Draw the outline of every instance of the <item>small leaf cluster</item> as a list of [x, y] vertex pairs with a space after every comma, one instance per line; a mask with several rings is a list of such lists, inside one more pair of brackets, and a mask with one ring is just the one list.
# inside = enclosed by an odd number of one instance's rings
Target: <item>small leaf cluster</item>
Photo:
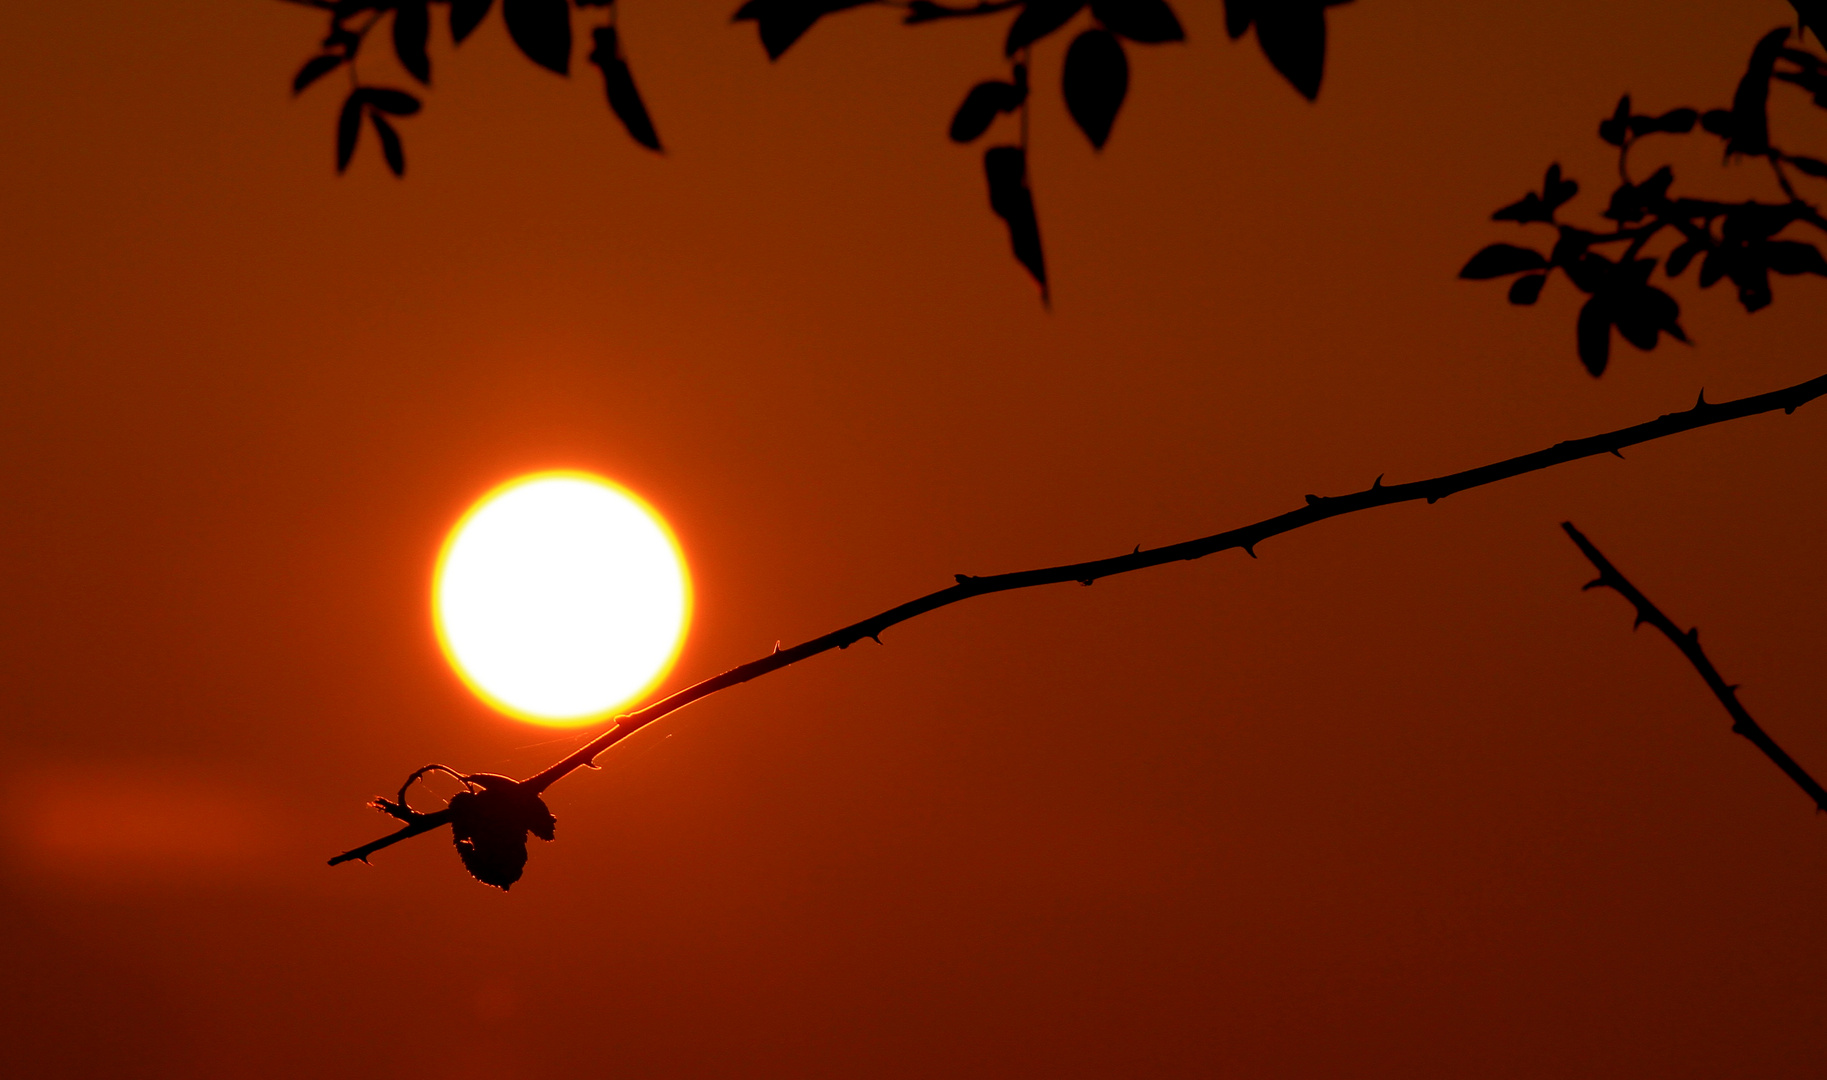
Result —
[[[1827, 162], [1783, 150], [1771, 141], [1767, 103], [1773, 82], [1790, 83], [1809, 93], [1815, 105], [1827, 109], [1827, 59], [1789, 44], [1790, 29], [1775, 28], [1758, 41], [1728, 109], [1677, 108], [1654, 115], [1636, 113], [1628, 94], [1598, 126], [1599, 139], [1618, 149], [1620, 182], [1601, 215], [1611, 226], [1599, 232], [1560, 222], [1557, 212], [1578, 193], [1578, 185], [1551, 165], [1540, 189], [1495, 212], [1493, 220], [1554, 227], [1557, 238], [1549, 252], [1499, 242], [1476, 253], [1459, 274], [1473, 280], [1515, 276], [1508, 293], [1512, 304], [1535, 304], [1549, 276], [1558, 270], [1587, 298], [1580, 310], [1575, 333], [1577, 355], [1589, 373], [1600, 377], [1609, 365], [1613, 331], [1639, 350], [1653, 350], [1663, 334], [1686, 343], [1677, 300], [1650, 281], [1659, 263], [1666, 279], [1678, 278], [1698, 259], [1701, 288], [1730, 280], [1745, 311], [1754, 313], [1773, 302], [1770, 274], [1827, 276], [1827, 262], [1815, 245], [1785, 234], [1794, 225], [1827, 232], [1827, 219], [1796, 189], [1796, 175], [1827, 180]], [[1763, 159], [1786, 201], [1722, 201], [1671, 194], [1675, 172], [1665, 165], [1643, 180], [1632, 180], [1629, 156], [1640, 140], [1659, 135], [1686, 136], [1698, 131], [1722, 140], [1727, 159]], [[1827, 16], [1827, 3], [1797, 5], [1806, 28], [1815, 29]], [[1673, 244], [1662, 257], [1645, 254], [1650, 244], [1667, 235]]]
[[[384, 22], [390, 26], [393, 52], [399, 64], [418, 84], [429, 86], [433, 77], [429, 43], [433, 5], [445, 6], [451, 39], [460, 46], [487, 17], [495, 0], [296, 0], [326, 12], [330, 26], [317, 55], [307, 60], [292, 80], [296, 94], [340, 68], [348, 74], [349, 88], [336, 128], [337, 172], [345, 172], [357, 148], [365, 119], [373, 129], [387, 165], [396, 176], [403, 176], [406, 164], [401, 136], [388, 118], [415, 115], [422, 107], [418, 97], [405, 89], [368, 85], [359, 78], [357, 60], [369, 34]], [[529, 61], [560, 75], [568, 75], [573, 47], [572, 8], [606, 8], [609, 22], [592, 29], [593, 49], [588, 59], [601, 70], [609, 106], [635, 142], [657, 152], [663, 147], [625, 59], [615, 23], [615, 0], [501, 0], [502, 16], [510, 37]]]

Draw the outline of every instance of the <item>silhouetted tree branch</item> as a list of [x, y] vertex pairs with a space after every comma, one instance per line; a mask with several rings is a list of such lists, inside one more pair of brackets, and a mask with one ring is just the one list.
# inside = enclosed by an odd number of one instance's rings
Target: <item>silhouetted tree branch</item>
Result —
[[1827, 792], [1766, 733], [1748, 713], [1736, 697], [1736, 686], [1726, 683], [1699, 645], [1697, 627], [1683, 631], [1615, 568], [1571, 522], [1562, 522], [1562, 527], [1599, 572], [1599, 577], [1585, 585], [1582, 589], [1608, 588], [1617, 592], [1633, 605], [1636, 613], [1633, 629], [1647, 623], [1665, 635], [1691, 663], [1734, 721], [1732, 729], [1756, 746], [1787, 775], [1816, 803], [1817, 811], [1827, 811]]
[[[1451, 494], [1565, 463], [1608, 453], [1691, 430], [1780, 409], [1787, 413], [1827, 393], [1827, 374], [1786, 388], [1722, 403], [1707, 403], [1703, 394], [1692, 408], [1622, 429], [1557, 444], [1549, 448], [1443, 476], [1396, 485], [1384, 485], [1380, 476], [1368, 489], [1331, 498], [1308, 494], [1304, 507], [1236, 529], [1156, 549], [1087, 562], [980, 577], [958, 574], [955, 584], [814, 639], [715, 675], [617, 720], [613, 726], [571, 754], [523, 782], [494, 777], [503, 793], [513, 784], [512, 798], [501, 796], [502, 820], [518, 820], [549, 786], [579, 767], [593, 767], [596, 757], [639, 729], [697, 700], [833, 649], [842, 649], [917, 616], [976, 596], [1066, 582], [1090, 585], [1098, 579], [1238, 548], [1252, 555], [1262, 541], [1333, 517], [1418, 499], [1432, 503]], [[408, 779], [396, 804], [378, 798], [372, 805], [409, 823], [405, 829], [333, 858], [331, 864], [366, 858], [378, 850], [451, 820], [461, 849], [463, 845], [463, 816], [436, 821], [405, 808], [405, 789], [427, 770], [446, 770], [469, 784], [482, 774], [461, 774], [441, 766], [427, 766]], [[523, 860], [526, 829], [519, 832]]]

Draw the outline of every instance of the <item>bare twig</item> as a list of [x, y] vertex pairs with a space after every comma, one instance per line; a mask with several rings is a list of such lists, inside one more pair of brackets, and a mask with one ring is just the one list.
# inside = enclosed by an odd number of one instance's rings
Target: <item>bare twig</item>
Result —
[[1647, 623], [1665, 635], [1692, 664], [1734, 721], [1732, 730], [1754, 744], [1807, 794], [1821, 811], [1827, 811], [1827, 792], [1762, 729], [1736, 698], [1736, 686], [1725, 683], [1698, 643], [1698, 628], [1683, 631], [1615, 568], [1571, 522], [1562, 522], [1562, 528], [1599, 571], [1599, 577], [1585, 585], [1584, 589], [1611, 588], [1633, 605], [1637, 615], [1632, 629]]
[[[925, 613], [980, 595], [1069, 582], [1089, 585], [1101, 578], [1238, 548], [1254, 556], [1254, 547], [1262, 541], [1330, 518], [1382, 506], [1425, 499], [1429, 504], [1455, 493], [1575, 460], [1596, 456], [1706, 426], [1778, 410], [1788, 413], [1827, 392], [1827, 374], [1783, 389], [1714, 405], [1701, 398], [1692, 408], [1612, 432], [1564, 442], [1542, 450], [1437, 478], [1386, 486], [1381, 477], [1368, 489], [1336, 497], [1307, 496], [1303, 507], [1241, 528], [1160, 548], [1095, 561], [980, 577], [955, 575], [956, 585], [908, 602], [828, 634], [757, 659], [687, 687], [643, 709], [618, 718], [614, 725], [573, 753], [523, 782], [535, 796], [575, 769], [594, 765], [595, 757], [644, 726], [699, 699], [835, 648], [841, 650], [867, 637], [878, 641], [883, 630]], [[333, 863], [361, 857], [422, 830], [415, 825], [339, 857]]]

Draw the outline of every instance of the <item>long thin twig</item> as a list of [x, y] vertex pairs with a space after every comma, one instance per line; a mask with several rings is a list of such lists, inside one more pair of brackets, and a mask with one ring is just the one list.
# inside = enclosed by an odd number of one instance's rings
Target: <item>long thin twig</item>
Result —
[[1732, 730], [1754, 744], [1814, 801], [1819, 811], [1827, 811], [1827, 792], [1762, 729], [1736, 698], [1736, 686], [1726, 683], [1699, 645], [1697, 627], [1683, 631], [1612, 565], [1571, 522], [1562, 522], [1562, 528], [1599, 571], [1599, 577], [1585, 585], [1584, 589], [1611, 588], [1633, 605], [1637, 615], [1633, 629], [1646, 623], [1663, 633], [1691, 663], [1734, 721]]
[[[1092, 583], [1101, 578], [1238, 548], [1254, 556], [1254, 547], [1262, 541], [1327, 519], [1380, 506], [1425, 499], [1429, 504], [1455, 493], [1560, 464], [1607, 453], [1706, 426], [1778, 410], [1789, 413], [1827, 392], [1827, 374], [1783, 389], [1717, 404], [1700, 399], [1692, 408], [1623, 429], [1561, 443], [1539, 451], [1431, 479], [1385, 486], [1381, 477], [1368, 489], [1336, 497], [1307, 496], [1304, 507], [1236, 529], [1160, 548], [1093, 561], [983, 577], [955, 574], [956, 584], [898, 606], [828, 634], [737, 667], [687, 687], [643, 709], [618, 718], [613, 726], [574, 752], [523, 783], [536, 795], [579, 767], [593, 766], [597, 756], [644, 726], [694, 701], [830, 650], [846, 648], [864, 638], [876, 639], [885, 629], [925, 613], [980, 595], [1066, 582]], [[415, 825], [338, 857], [332, 863], [362, 857], [423, 830]]]

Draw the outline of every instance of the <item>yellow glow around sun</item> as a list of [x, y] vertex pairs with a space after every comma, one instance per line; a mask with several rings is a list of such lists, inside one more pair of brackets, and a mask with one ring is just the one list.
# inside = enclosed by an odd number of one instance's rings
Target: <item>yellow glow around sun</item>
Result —
[[690, 584], [682, 552], [662, 518], [635, 495], [606, 479], [582, 472], [546, 472], [518, 478], [483, 496], [452, 529], [439, 558], [433, 584], [433, 615], [440, 642], [452, 666], [475, 693], [498, 710], [518, 718], [546, 724], [575, 724], [597, 719], [645, 694], [668, 673], [682, 644], [690, 613]]

